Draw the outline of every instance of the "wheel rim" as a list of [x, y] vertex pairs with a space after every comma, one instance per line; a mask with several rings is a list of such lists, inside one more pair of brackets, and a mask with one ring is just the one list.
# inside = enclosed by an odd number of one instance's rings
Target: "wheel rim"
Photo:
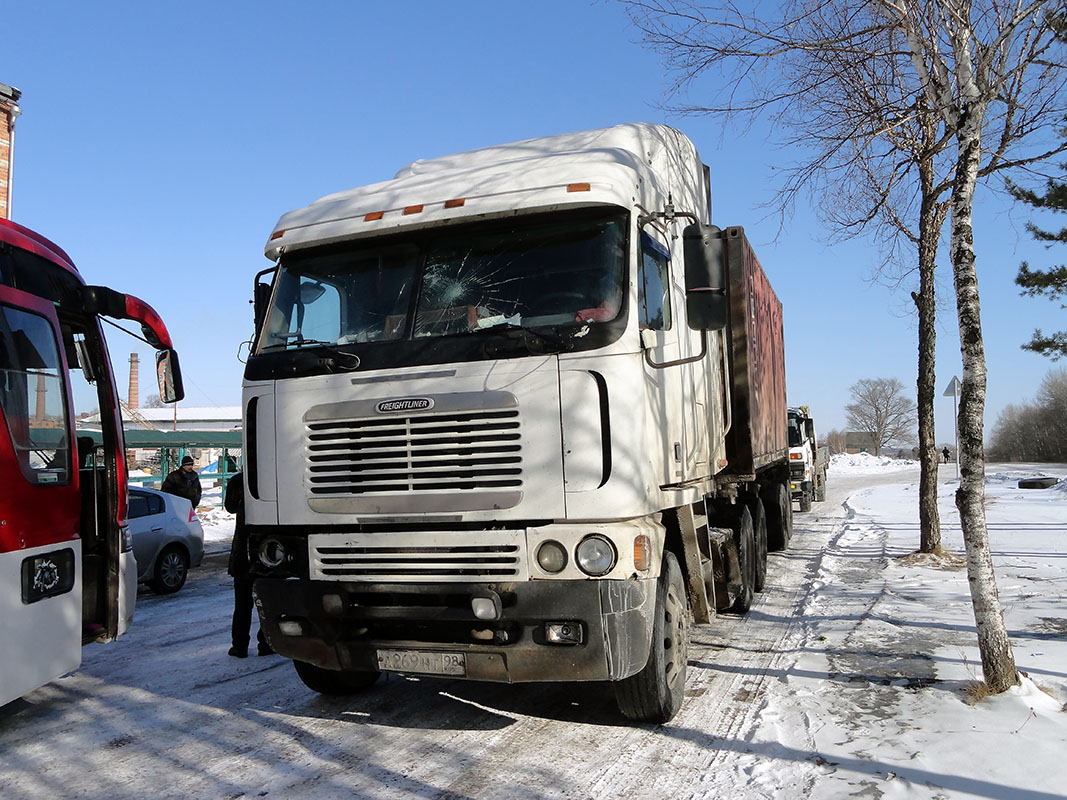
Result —
[[684, 673], [687, 646], [685, 606], [676, 591], [674, 586], [668, 587], [665, 601], [664, 636], [664, 670], [667, 686], [673, 690]]
[[172, 552], [165, 555], [160, 565], [160, 576], [163, 583], [168, 587], [172, 587], [180, 585], [184, 577], [185, 571], [184, 561], [178, 553]]

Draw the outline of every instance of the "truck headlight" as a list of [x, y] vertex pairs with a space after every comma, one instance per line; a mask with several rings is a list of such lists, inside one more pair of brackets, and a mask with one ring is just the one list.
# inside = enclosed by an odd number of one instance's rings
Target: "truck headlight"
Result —
[[541, 569], [548, 573], [555, 574], [560, 572], [566, 567], [568, 559], [565, 548], [558, 542], [553, 540], [543, 542], [539, 547], [536, 556], [537, 562]]
[[267, 568], [272, 569], [281, 565], [286, 559], [287, 555], [286, 550], [282, 542], [274, 538], [267, 538], [260, 545], [258, 549], [258, 556], [261, 563]]
[[576, 550], [576, 561], [580, 569], [588, 575], [596, 577], [606, 574], [614, 567], [617, 558], [615, 548], [609, 539], [599, 534], [593, 534], [584, 538], [579, 544]]

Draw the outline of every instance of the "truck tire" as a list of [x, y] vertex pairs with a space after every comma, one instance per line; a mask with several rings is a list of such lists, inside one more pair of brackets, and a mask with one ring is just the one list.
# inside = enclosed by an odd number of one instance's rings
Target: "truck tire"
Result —
[[739, 523], [734, 532], [734, 541], [737, 548], [740, 571], [740, 583], [735, 586], [736, 593], [734, 602], [730, 609], [731, 613], [744, 614], [750, 609], [753, 601], [756, 572], [756, 555], [755, 538], [751, 515], [746, 507], [742, 506]]
[[757, 496], [749, 496], [744, 500], [751, 514], [754, 535], [755, 557], [755, 565], [753, 586], [754, 592], [762, 592], [766, 583], [768, 543], [768, 534], [767, 517], [762, 500]]
[[767, 519], [767, 529], [768, 549], [773, 552], [784, 551], [788, 547], [792, 532], [792, 504], [788, 486], [780, 482], [775, 482], [764, 486], [762, 497]]
[[310, 689], [321, 694], [333, 696], [344, 696], [357, 693], [373, 685], [379, 678], [380, 672], [374, 671], [330, 670], [305, 662], [294, 660], [293, 664], [300, 679]]
[[674, 554], [668, 551], [664, 554], [662, 570], [656, 589], [656, 606], [649, 655], [645, 667], [639, 672], [614, 684], [616, 702], [621, 713], [631, 720], [662, 724], [672, 719], [680, 708], [684, 695], [689, 639], [689, 612], [686, 592], [681, 570]]
[[813, 501], [814, 489], [810, 489], [807, 491], [802, 491], [799, 500], [799, 510], [802, 512], [807, 512], [811, 511]]
[[815, 496], [815, 501], [822, 502], [826, 500], [826, 475], [825, 471], [819, 474]]

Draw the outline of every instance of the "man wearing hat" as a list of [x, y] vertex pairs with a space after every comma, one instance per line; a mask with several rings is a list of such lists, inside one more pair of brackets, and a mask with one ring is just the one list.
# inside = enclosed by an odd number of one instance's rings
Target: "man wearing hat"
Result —
[[168, 474], [161, 487], [161, 491], [188, 499], [192, 504], [194, 511], [199, 504], [202, 493], [202, 488], [191, 457], [187, 455], [182, 458], [180, 467]]

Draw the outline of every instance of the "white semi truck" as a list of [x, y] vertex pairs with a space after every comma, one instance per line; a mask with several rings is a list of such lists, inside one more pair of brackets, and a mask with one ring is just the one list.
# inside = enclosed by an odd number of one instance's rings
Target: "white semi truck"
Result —
[[265, 248], [274, 265], [260, 274], [256, 289], [257, 335], [245, 371], [243, 399], [246, 511], [259, 617], [276, 652], [293, 659], [302, 681], [324, 694], [359, 692], [387, 671], [504, 682], [612, 681], [621, 712], [636, 720], [667, 721], [683, 700], [690, 621], [711, 623], [717, 610], [745, 611], [765, 581], [767, 549], [785, 548], [791, 531], [781, 307], [741, 228], [711, 227], [709, 176], [689, 138], [665, 125], [627, 124], [604, 129], [529, 140], [408, 164], [391, 180], [334, 194], [281, 217]]

